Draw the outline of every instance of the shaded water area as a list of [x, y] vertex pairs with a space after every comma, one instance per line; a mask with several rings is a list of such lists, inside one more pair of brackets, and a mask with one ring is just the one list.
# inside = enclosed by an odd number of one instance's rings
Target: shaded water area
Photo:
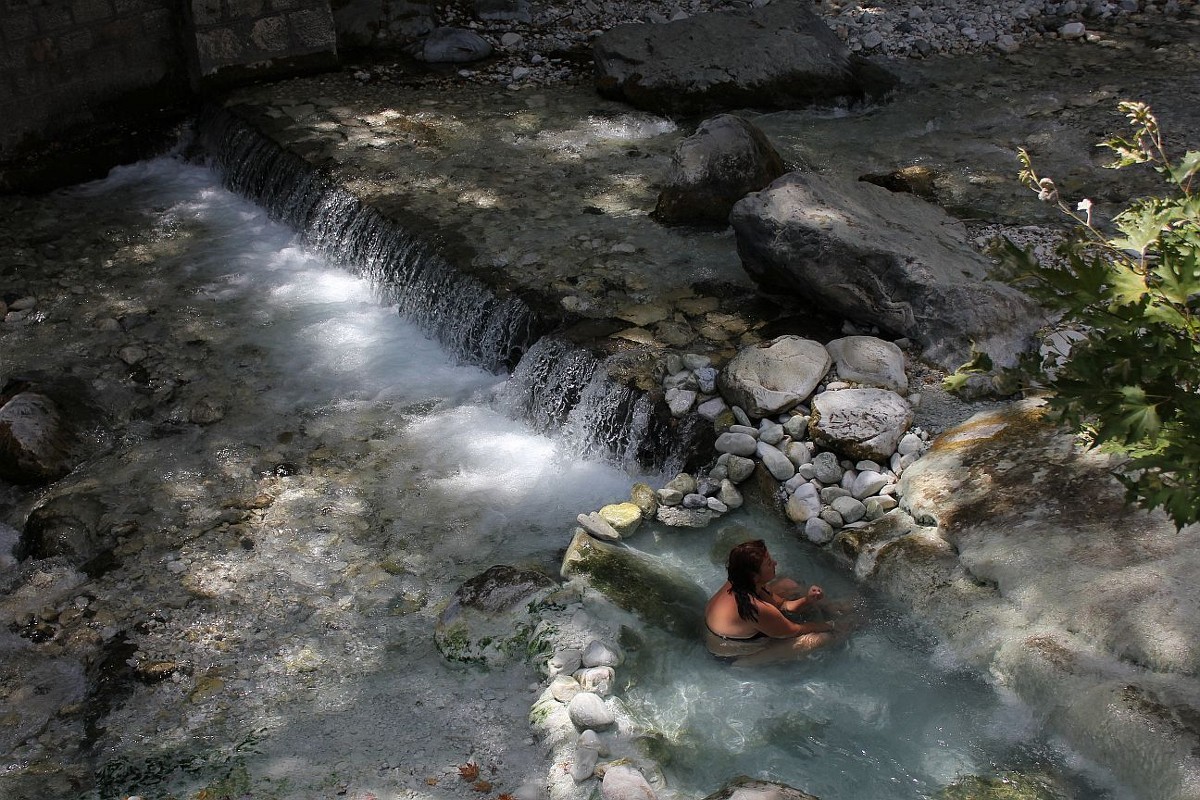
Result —
[[[113, 561], [87, 574], [61, 558], [4, 569], [3, 616], [19, 623], [0, 629], [3, 696], [1, 794], [6, 797], [481, 797], [456, 769], [472, 760], [483, 768], [490, 796], [538, 797], [550, 763], [525, 721], [542, 681], [530, 664], [487, 670], [446, 663], [434, 649], [431, 628], [458, 584], [496, 563], [556, 570], [577, 513], [623, 498], [635, 476], [601, 458], [590, 430], [606, 426], [604, 392], [593, 368], [542, 342], [513, 378], [465, 365], [399, 314], [394, 290], [330, 263], [260, 209], [221, 188], [214, 172], [173, 158], [121, 168], [108, 180], [39, 200], [5, 200], [12, 257], [0, 273], [5, 284], [39, 298], [35, 312], [3, 328], [3, 376], [49, 370], [81, 379], [104, 421], [92, 430], [95, 457], [44, 493], [3, 490], [0, 520], [16, 529], [34, 504], [56, 503], [113, 541]], [[799, 664], [746, 675], [710, 661], [697, 644], [647, 634], [622, 671], [621, 695], [651, 736], [673, 790], [697, 797], [739, 772], [784, 781], [829, 799], [927, 797], [962, 775], [1020, 770], [1044, 775], [1067, 796], [1121, 797], [1104, 775], [1040, 733], [1035, 713], [998, 694], [950, 658], [918, 626], [868, 598], [862, 600], [866, 625], [850, 642]], [[659, 556], [709, 590], [719, 584], [722, 554], [737, 540], [766, 534], [788, 571], [844, 597], [859, 593], [851, 581], [772, 522], [747, 511], [703, 533], [645, 529], [631, 544]], [[588, 397], [582, 417], [556, 410], [541, 387], [559, 380]], [[45, 623], [50, 638], [24, 636], [32, 619]], [[559, 362], [573, 378], [547, 378]]]

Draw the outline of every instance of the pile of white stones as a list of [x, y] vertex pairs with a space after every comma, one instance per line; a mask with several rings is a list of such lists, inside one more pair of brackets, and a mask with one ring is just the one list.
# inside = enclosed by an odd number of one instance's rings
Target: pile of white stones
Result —
[[[635, 484], [630, 502], [611, 505], [577, 518], [582, 528], [596, 538], [613, 541], [629, 535], [644, 516], [671, 526], [700, 528], [744, 503], [740, 485], [757, 472], [774, 480], [780, 508], [811, 542], [826, 545], [841, 528], [864, 526], [898, 506], [897, 487], [901, 474], [928, 448], [929, 433], [910, 426], [920, 394], [900, 395], [908, 386], [903, 353], [897, 345], [869, 336], [847, 336], [824, 345], [792, 335], [739, 352], [722, 375], [705, 355], [670, 355], [664, 385], [667, 403], [676, 417], [695, 412], [714, 424], [717, 433], [715, 462], [697, 474], [679, 474], [657, 490]], [[757, 411], [754, 416], [722, 395], [722, 391]]]
[[[669, 793], [660, 766], [640, 752], [636, 742], [643, 732], [613, 693], [617, 685], [617, 669], [624, 661], [624, 652], [614, 644], [606, 626], [585, 611], [582, 604], [576, 604], [569, 623], [558, 628], [559, 645], [541, 667], [549, 682], [530, 710], [530, 722], [544, 744], [550, 748], [554, 764], [548, 777], [548, 800], [577, 800], [595, 796], [593, 778], [600, 779], [600, 795], [607, 800], [650, 800]], [[581, 626], [594, 629], [584, 635], [585, 647], [572, 647], [570, 640], [581, 632], [567, 633], [567, 629]], [[533, 800], [542, 793], [518, 791], [518, 800]]]

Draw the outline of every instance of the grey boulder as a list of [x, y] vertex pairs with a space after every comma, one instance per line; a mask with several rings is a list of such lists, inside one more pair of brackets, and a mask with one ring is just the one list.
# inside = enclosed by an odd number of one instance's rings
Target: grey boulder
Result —
[[684, 139], [673, 154], [666, 185], [660, 193], [654, 215], [661, 222], [715, 223], [725, 226], [734, 203], [750, 192], [761, 190], [786, 172], [784, 162], [763, 132], [746, 119], [730, 114], [723, 114], [701, 122], [694, 135]]
[[895, 450], [900, 438], [908, 431], [915, 413], [905, 399], [888, 390], [869, 388], [824, 392], [817, 395], [812, 404], [812, 419], [810, 431], [814, 441], [820, 446], [855, 459], [887, 460]]
[[743, 266], [752, 278], [769, 291], [795, 295], [837, 314], [916, 341], [927, 360], [952, 371], [972, 358], [972, 345], [989, 356], [996, 367], [1012, 367], [1033, 343], [1033, 335], [1046, 318], [1034, 301], [1016, 289], [988, 278], [989, 261], [969, 245], [963, 226], [939, 208], [910, 195], [896, 194], [871, 184], [797, 172], [792, 172], [736, 203], [730, 217]]
[[895, 86], [896, 80], [883, 69], [851, 55], [839, 38], [816, 15], [794, 0], [778, 0], [766, 7], [702, 14], [662, 24], [633, 24], [616, 26], [597, 38], [593, 50], [599, 93], [652, 112], [676, 116], [697, 115], [738, 108], [796, 108], [848, 98], [879, 97]]

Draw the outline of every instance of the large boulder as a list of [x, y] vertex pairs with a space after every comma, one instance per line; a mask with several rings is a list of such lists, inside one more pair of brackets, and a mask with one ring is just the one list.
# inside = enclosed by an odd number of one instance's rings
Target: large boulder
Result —
[[721, 391], [725, 398], [754, 417], [768, 417], [793, 408], [808, 397], [824, 377], [832, 362], [828, 352], [822, 344], [794, 335], [785, 335], [770, 341], [742, 349], [727, 365], [718, 378]]
[[896, 84], [885, 71], [851, 55], [842, 42], [816, 15], [794, 0], [779, 0], [763, 8], [702, 14], [662, 24], [637, 24], [616, 26], [597, 38], [593, 48], [599, 93], [650, 111], [674, 116], [695, 115], [739, 108], [796, 108], [843, 99], [882, 95]]
[[746, 119], [730, 114], [723, 114], [701, 122], [694, 135], [684, 139], [674, 152], [666, 184], [659, 196], [654, 215], [661, 222], [686, 222], [727, 224], [729, 213], [735, 202], [751, 192], [761, 190], [786, 172], [784, 162], [763, 132]]
[[894, 193], [871, 184], [794, 171], [736, 203], [730, 217], [744, 269], [761, 285], [771, 291], [796, 295], [829, 311], [917, 342], [928, 360], [952, 371], [972, 359], [972, 346], [989, 356], [995, 367], [1015, 367], [1020, 354], [1033, 347], [1033, 334], [1046, 318], [1034, 301], [1014, 288], [987, 278], [991, 263], [969, 245], [963, 226], [937, 207], [912, 196]]
[[699, 632], [707, 597], [699, 586], [685, 577], [666, 569], [651, 557], [628, 548], [599, 541], [583, 533], [578, 533], [570, 543], [562, 565], [562, 577], [582, 579], [611, 600], [615, 605], [638, 615], [648, 624], [686, 638], [694, 638]]

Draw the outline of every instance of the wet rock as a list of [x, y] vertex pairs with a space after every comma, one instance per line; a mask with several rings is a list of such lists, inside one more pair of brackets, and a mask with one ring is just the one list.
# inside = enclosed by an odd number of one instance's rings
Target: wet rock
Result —
[[[795, 523], [803, 523], [819, 514], [821, 509], [821, 504], [813, 489], [811, 493], [798, 490], [790, 495], [784, 505], [784, 511], [789, 520]], [[805, 484], [808, 489], [813, 488]]]
[[862, 502], [855, 498], [850, 496], [843, 496], [833, 500], [830, 506], [834, 511], [838, 513], [844, 523], [848, 524], [862, 519], [866, 512], [865, 506]]
[[726, 366], [718, 381], [723, 394], [730, 403], [742, 408], [755, 417], [771, 416], [792, 409], [808, 397], [826, 374], [832, 362], [824, 346], [819, 343], [793, 335], [786, 335], [765, 343], [741, 350]]
[[804, 535], [807, 540], [818, 545], [823, 545], [829, 543], [834, 537], [836, 532], [832, 526], [818, 516], [812, 516], [804, 522]]
[[74, 565], [82, 565], [112, 546], [101, 527], [106, 507], [97, 497], [81, 492], [71, 492], [48, 497], [32, 510], [25, 522], [17, 551], [20, 558], [42, 559], [62, 556]]
[[[731, 454], [725, 464], [728, 474], [728, 479], [736, 484], [745, 481], [753, 472], [755, 467], [755, 463], [752, 459], [736, 455]], [[758, 445], [755, 445], [755, 450], [750, 453], [751, 454], [756, 451]]]
[[682, 506], [660, 506], [656, 514], [656, 519], [664, 524], [673, 527], [704, 528], [717, 516], [715, 512], [708, 508], [706, 501], [703, 508], [686, 508]]
[[200, 425], [210, 425], [223, 419], [225, 414], [225, 406], [221, 401], [210, 397], [204, 397], [194, 403], [188, 413], [189, 422]]
[[594, 512], [589, 514], [577, 514], [577, 520], [581, 526], [588, 534], [605, 541], [620, 541], [621, 535], [613, 526], [598, 513]]
[[465, 63], [481, 60], [491, 55], [493, 49], [490, 43], [472, 31], [464, 29], [441, 27], [431, 31], [420, 46], [417, 56], [421, 60], [432, 63]]
[[756, 455], [775, 479], [782, 482], [791, 479], [795, 473], [795, 466], [781, 451], [769, 444], [761, 441], [757, 444]]
[[724, 227], [734, 203], [750, 192], [759, 191], [786, 172], [785, 164], [764, 133], [750, 122], [735, 115], [724, 114], [701, 122], [695, 134], [681, 141], [674, 153], [664, 189], [659, 195], [654, 215], [661, 222], [718, 223]]
[[936, 202], [937, 198], [935, 185], [936, 175], [933, 170], [920, 166], [909, 166], [889, 173], [862, 175], [859, 180], [877, 185], [890, 191], [912, 194], [931, 202]]
[[794, 171], [736, 204], [730, 215], [744, 269], [766, 289], [802, 297], [861, 323], [876, 325], [889, 333], [910, 338], [919, 344], [926, 359], [951, 371], [970, 360], [973, 346], [988, 355], [996, 367], [1012, 367], [1033, 344], [1033, 334], [1044, 321], [1044, 315], [1032, 300], [1012, 287], [988, 279], [991, 263], [969, 245], [963, 226], [933, 205], [868, 184]]
[[852, 496], [858, 499], [863, 500], [878, 493], [888, 482], [888, 478], [880, 472], [871, 470], [863, 470], [855, 477], [851, 492]]
[[757, 448], [757, 440], [752, 436], [748, 434], [732, 432], [726, 432], [718, 436], [714, 445], [715, 450], [720, 453], [726, 453], [737, 456], [744, 457], [754, 455]]
[[744, 502], [743, 496], [730, 479], [724, 479], [721, 483], [716, 499], [729, 509], [733, 509], [740, 508]]
[[73, 466], [72, 452], [73, 434], [58, 405], [49, 396], [31, 391], [22, 391], [9, 396], [0, 408], [0, 478], [16, 484], [46, 484], [64, 476]]
[[617, 667], [623, 662], [623, 655], [618, 649], [598, 640], [592, 640], [585, 648], [582, 655], [582, 662], [584, 667]]
[[853, 58], [838, 37], [818, 18], [798, 3], [776, 3], [755, 9], [704, 14], [663, 24], [620, 25], [599, 36], [593, 46], [598, 92], [652, 112], [678, 116], [749, 107], [796, 108], [849, 96], [882, 95], [895, 83], [884, 71]]
[[652, 518], [657, 510], [658, 500], [655, 490], [647, 484], [639, 482], [633, 485], [630, 492], [631, 502], [638, 507], [644, 518]]
[[566, 578], [580, 578], [606, 596], [618, 606], [638, 615], [648, 624], [684, 636], [695, 636], [707, 597], [699, 586], [683, 577], [660, 568], [655, 561], [626, 547], [604, 543], [587, 536], [576, 535], [569, 546], [562, 565], [562, 575]]
[[628, 503], [612, 504], [604, 506], [596, 513], [623, 537], [631, 535], [636, 531], [642, 520], [642, 510], [634, 503]]
[[571, 674], [578, 670], [582, 664], [582, 652], [576, 649], [563, 649], [556, 652], [547, 662], [546, 668], [549, 675], [556, 676], [563, 674]]
[[434, 639], [439, 652], [448, 660], [493, 665], [503, 664], [514, 658], [524, 656], [532, 647], [532, 617], [556, 587], [555, 581], [540, 572], [501, 565], [497, 565], [464, 583], [457, 591], [435, 626]]
[[826, 451], [816, 455], [812, 461], [815, 478], [823, 484], [829, 485], [840, 483], [844, 472], [835, 453]]
[[575, 679], [584, 690], [596, 693], [601, 696], [607, 696], [611, 693], [615, 684], [616, 674], [612, 666], [602, 665], [581, 669], [574, 674]]
[[690, 494], [696, 491], [696, 481], [694, 477], [686, 473], [680, 473], [666, 484], [664, 488], [677, 491], [685, 495]]
[[903, 398], [893, 392], [880, 389], [847, 389], [842, 391], [820, 393], [814, 400], [810, 431], [814, 441], [819, 445], [855, 459], [866, 458], [881, 461], [887, 461], [913, 420], [913, 410]]
[[742, 776], [732, 780], [719, 790], [707, 796], [704, 800], [819, 800], [812, 795], [782, 783], [758, 780], [746, 776]]
[[548, 689], [555, 700], [564, 704], [568, 703], [583, 690], [580, 684], [574, 677], [562, 674], [558, 674], [553, 677], [548, 687]]
[[605, 771], [601, 786], [601, 794], [602, 800], [657, 800], [653, 789], [642, 773], [632, 766], [619, 765], [610, 767]]
[[571, 777], [578, 783], [588, 779], [593, 776], [601, 748], [599, 737], [593, 730], [585, 730], [580, 736], [576, 745], [574, 759], [571, 768]]

